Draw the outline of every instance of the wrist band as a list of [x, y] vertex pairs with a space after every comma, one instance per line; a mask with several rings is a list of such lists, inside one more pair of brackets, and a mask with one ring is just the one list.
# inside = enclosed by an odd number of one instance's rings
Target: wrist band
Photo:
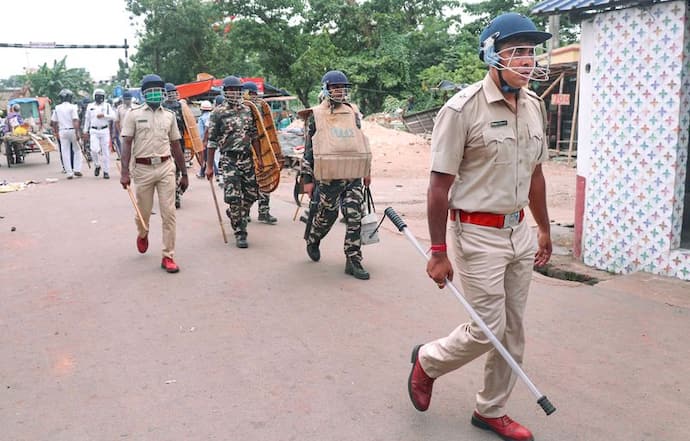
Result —
[[447, 252], [447, 245], [445, 244], [432, 244], [431, 246], [431, 250], [432, 254], [435, 253]]

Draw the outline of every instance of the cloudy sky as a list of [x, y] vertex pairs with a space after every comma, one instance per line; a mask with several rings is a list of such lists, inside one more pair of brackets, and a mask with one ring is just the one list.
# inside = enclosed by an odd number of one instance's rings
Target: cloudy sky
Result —
[[[16, 43], [27, 44], [32, 42], [66, 44], [111, 44], [123, 45], [125, 37], [130, 47], [127, 52], [130, 57], [135, 50], [135, 29], [130, 25], [129, 14], [125, 9], [125, 0], [31, 0], [23, 7], [18, 7], [18, 12], [3, 16], [0, 32], [0, 43]], [[6, 48], [0, 47], [0, 78], [6, 78], [12, 75], [25, 73], [25, 68], [36, 68], [44, 63], [52, 66], [54, 60], [67, 56], [67, 68], [86, 68], [94, 80], [106, 80], [117, 73], [119, 59], [124, 59], [124, 49], [40, 49]]]

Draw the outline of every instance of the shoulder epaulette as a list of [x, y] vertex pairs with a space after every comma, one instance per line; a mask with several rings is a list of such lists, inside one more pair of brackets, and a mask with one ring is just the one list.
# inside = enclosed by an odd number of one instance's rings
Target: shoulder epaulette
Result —
[[543, 101], [541, 97], [535, 92], [532, 90], [528, 88], [524, 88], [525, 93], [530, 96], [539, 100], [539, 101]]
[[446, 106], [456, 111], [460, 112], [470, 99], [476, 95], [482, 88], [482, 81], [473, 84], [461, 90], [448, 100]]

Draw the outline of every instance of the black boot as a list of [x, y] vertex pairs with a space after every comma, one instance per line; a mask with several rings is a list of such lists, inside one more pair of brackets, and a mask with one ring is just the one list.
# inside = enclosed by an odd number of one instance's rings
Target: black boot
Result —
[[261, 213], [263, 214], [259, 214], [258, 219], [260, 222], [267, 224], [272, 225], [277, 223], [277, 218], [273, 217], [270, 213]]
[[238, 232], [240, 233], [236, 233], [236, 246], [239, 248], [248, 248], [247, 236], [247, 232]]
[[319, 248], [320, 242], [315, 242], [317, 243], [307, 244], [307, 245], [306, 249], [307, 253], [311, 260], [318, 262], [320, 259], [320, 252]]
[[370, 274], [363, 268], [359, 260], [354, 260], [350, 258], [346, 259], [345, 273], [354, 277], [361, 280], [367, 280], [370, 278]]

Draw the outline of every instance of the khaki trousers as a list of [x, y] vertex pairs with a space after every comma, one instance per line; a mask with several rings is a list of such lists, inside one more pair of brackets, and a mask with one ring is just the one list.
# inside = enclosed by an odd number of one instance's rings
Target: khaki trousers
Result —
[[[481, 318], [514, 358], [518, 364], [522, 363], [524, 348], [523, 316], [531, 279], [536, 244], [533, 233], [524, 221], [516, 227], [501, 229], [460, 223], [458, 219], [452, 226], [456, 254], [455, 267], [460, 277], [464, 296]], [[484, 372], [484, 388], [476, 395], [476, 409], [479, 414], [490, 418], [499, 417], [505, 414], [504, 407], [516, 382], [516, 376], [476, 323], [471, 321], [457, 327], [450, 335], [424, 345], [419, 352], [420, 365], [430, 377], [435, 378], [461, 367], [488, 351]]]
[[[131, 176], [135, 186], [136, 199], [146, 226], [149, 226], [149, 221], [153, 204], [154, 190], [158, 193], [159, 208], [162, 221], [162, 239], [163, 243], [162, 256], [172, 258], [174, 254], [176, 234], [175, 184], [175, 167], [171, 157], [167, 161], [154, 165], [138, 164], [133, 161], [132, 165]], [[144, 237], [147, 233], [136, 215], [135, 222], [137, 226], [139, 237]]]

